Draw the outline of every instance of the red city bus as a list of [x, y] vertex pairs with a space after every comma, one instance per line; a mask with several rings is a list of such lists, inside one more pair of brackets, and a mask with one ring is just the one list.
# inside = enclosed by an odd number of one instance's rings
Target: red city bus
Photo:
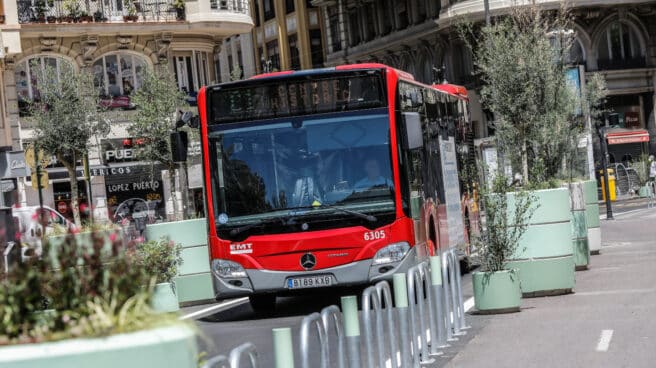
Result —
[[202, 88], [198, 95], [212, 275], [217, 300], [248, 295], [255, 311], [274, 308], [276, 296], [320, 288], [370, 284], [404, 271], [430, 255], [465, 244], [455, 147], [455, 97], [414, 81], [411, 75], [381, 64], [358, 64], [304, 71], [271, 73], [246, 80]]

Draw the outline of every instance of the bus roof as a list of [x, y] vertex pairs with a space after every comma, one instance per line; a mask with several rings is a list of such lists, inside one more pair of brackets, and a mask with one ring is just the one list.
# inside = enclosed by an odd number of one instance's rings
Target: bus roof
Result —
[[264, 79], [291, 76], [308, 76], [320, 74], [324, 74], [331, 71], [361, 70], [382, 69], [395, 71], [398, 75], [404, 79], [410, 80], [414, 80], [414, 78], [411, 74], [391, 67], [384, 64], [376, 63], [362, 63], [358, 64], [349, 64], [332, 67], [294, 71], [283, 71], [260, 74], [251, 77], [248, 79]]
[[468, 100], [468, 96], [467, 89], [463, 86], [452, 84], [445, 83], [441, 84], [433, 84], [432, 87], [439, 90], [447, 93], [456, 97], [466, 100]]

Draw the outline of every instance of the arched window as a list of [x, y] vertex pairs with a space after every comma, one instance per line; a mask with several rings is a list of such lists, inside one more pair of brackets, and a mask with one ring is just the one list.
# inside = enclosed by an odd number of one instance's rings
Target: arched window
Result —
[[586, 60], [585, 52], [578, 38], [573, 40], [574, 41], [570, 48], [569, 52], [565, 60], [567, 64], [575, 65], [584, 64]]
[[73, 65], [67, 60], [61, 57], [52, 55], [41, 55], [28, 58], [17, 64], [15, 68], [15, 74], [16, 90], [19, 108], [19, 113], [22, 117], [27, 114], [29, 101], [39, 101], [39, 92], [37, 82], [38, 74], [44, 72], [46, 68], [52, 68], [58, 79], [64, 69], [72, 69]]
[[94, 84], [101, 96], [114, 97], [131, 95], [140, 87], [142, 70], [147, 66], [145, 59], [130, 53], [115, 53], [105, 55], [96, 60], [93, 65], [94, 80]]
[[606, 27], [606, 29], [601, 33], [597, 47], [598, 55], [598, 65], [600, 69], [608, 69], [634, 67], [643, 67], [645, 63], [644, 52], [637, 34], [633, 28], [624, 22], [616, 21]]

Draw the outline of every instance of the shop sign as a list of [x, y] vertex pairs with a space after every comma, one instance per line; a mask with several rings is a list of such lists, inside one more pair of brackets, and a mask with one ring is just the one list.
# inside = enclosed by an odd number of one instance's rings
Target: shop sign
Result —
[[641, 128], [640, 124], [639, 113], [635, 112], [625, 112], [624, 115], [624, 123], [627, 128]]
[[[137, 153], [139, 141], [132, 138], [122, 138], [120, 139], [105, 139], [101, 141], [101, 145], [102, 157], [105, 163], [124, 162], [131, 162], [138, 161]], [[201, 153], [201, 146], [199, 141], [190, 141], [188, 145], [188, 157], [200, 157]]]
[[15, 178], [24, 177], [28, 175], [25, 154], [23, 151], [9, 151], [5, 152], [0, 152], [0, 173], [3, 178]]
[[111, 167], [96, 167], [90, 168], [90, 172], [91, 176], [107, 176], [124, 175], [128, 175], [134, 173], [134, 168], [131, 166], [113, 166]]

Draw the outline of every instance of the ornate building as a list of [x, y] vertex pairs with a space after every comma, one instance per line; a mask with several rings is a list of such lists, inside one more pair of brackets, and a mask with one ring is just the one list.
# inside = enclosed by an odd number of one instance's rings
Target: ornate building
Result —
[[[7, 146], [16, 151], [22, 150], [31, 140], [33, 134], [26, 106], [28, 100], [38, 99], [38, 90], [33, 69], [49, 65], [60, 71], [62, 68], [87, 69], [93, 73], [95, 85], [112, 124], [111, 135], [90, 143], [90, 154], [94, 205], [108, 204], [110, 213], [132, 194], [138, 199], [150, 201], [162, 193], [163, 182], [160, 177], [157, 184], [142, 185], [143, 175], [137, 176], [141, 164], [131, 156], [131, 141], [126, 128], [134, 109], [139, 109], [129, 99], [140, 88], [141, 70], [160, 64], [166, 65], [175, 76], [179, 89], [187, 94], [189, 103], [194, 105], [196, 93], [201, 86], [217, 82], [218, 76], [214, 61], [224, 38], [232, 34], [249, 32], [253, 25], [247, 0], [200, 0], [183, 2], [172, 0], [159, 1], [139, 0], [3, 0], [4, 13], [0, 30], [2, 45], [1, 83], [2, 87], [0, 146]], [[66, 215], [71, 213], [66, 207], [70, 192], [67, 175], [54, 161], [48, 168], [50, 184], [44, 193], [45, 204], [56, 208]], [[18, 183], [20, 194], [17, 205], [32, 205], [36, 203], [36, 192], [30, 186], [29, 178], [19, 178]], [[167, 198], [160, 196], [158, 205], [162, 211]], [[129, 186], [131, 191], [121, 191]]]

